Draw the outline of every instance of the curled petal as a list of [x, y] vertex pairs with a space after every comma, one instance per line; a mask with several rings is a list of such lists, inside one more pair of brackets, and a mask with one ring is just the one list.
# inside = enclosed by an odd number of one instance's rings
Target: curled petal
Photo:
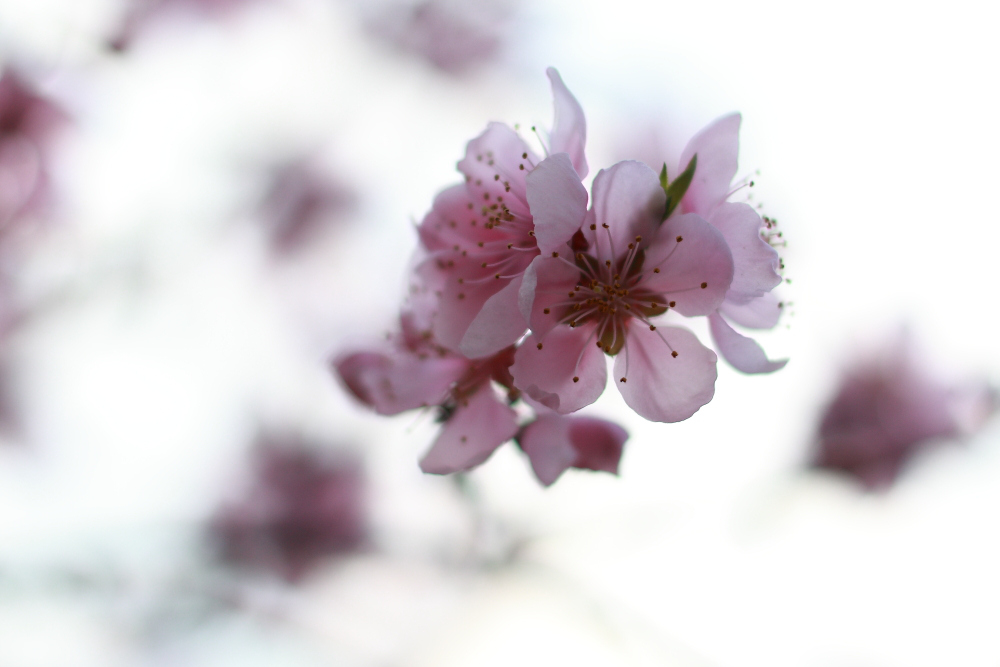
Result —
[[594, 324], [574, 328], [559, 326], [548, 334], [543, 343], [532, 333], [518, 349], [511, 371], [516, 387], [546, 407], [560, 414], [568, 414], [594, 402], [603, 391], [606, 383], [607, 371], [603, 352], [596, 345]]
[[363, 351], [344, 355], [333, 361], [333, 367], [348, 389], [358, 400], [384, 415], [393, 415], [406, 410], [440, 403], [450, 388], [468, 368], [468, 362], [464, 359], [448, 357], [438, 357], [422, 359], [415, 355], [403, 353], [387, 354], [376, 352]]
[[585, 224], [584, 234], [601, 260], [617, 261], [625, 252], [628, 244], [634, 241], [637, 235], [649, 240], [658, 227], [664, 210], [666, 196], [656, 174], [645, 164], [634, 161], [623, 161], [597, 173], [592, 188], [592, 215], [588, 216], [596, 229], [592, 230]]
[[725, 201], [738, 168], [739, 131], [741, 120], [739, 112], [718, 119], [693, 137], [682, 154], [680, 169], [684, 168], [696, 153], [698, 157], [695, 175], [682, 201], [682, 211], [706, 214], [717, 205]]
[[646, 250], [642, 279], [637, 285], [665, 296], [674, 303], [671, 307], [686, 316], [705, 315], [715, 311], [724, 299], [732, 281], [734, 269], [732, 255], [728, 245], [720, 232], [695, 214], [672, 215], [660, 228], [654, 241]]
[[523, 335], [527, 327], [527, 321], [522, 317], [518, 307], [518, 299], [523, 276], [517, 276], [499, 291], [486, 300], [481, 309], [469, 326], [459, 345], [459, 351], [468, 358], [477, 358], [489, 356], [514, 343]]
[[731, 302], [728, 298], [720, 305], [719, 312], [729, 320], [741, 326], [752, 329], [770, 329], [777, 325], [784, 306], [776, 294], [770, 292], [760, 297], [743, 304]]
[[455, 412], [445, 423], [438, 437], [428, 452], [419, 463], [422, 471], [433, 474], [447, 474], [470, 469], [484, 462], [498, 447], [517, 433], [516, 413], [497, 399], [489, 384], [483, 386], [463, 404], [459, 406]]
[[737, 333], [718, 313], [714, 313], [709, 316], [710, 329], [717, 348], [721, 354], [733, 367], [742, 372], [750, 374], [770, 373], [783, 368], [789, 360], [770, 361], [761, 347], [755, 340]]
[[707, 221], [722, 233], [732, 253], [734, 266], [734, 274], [727, 299], [735, 302], [746, 302], [753, 298], [760, 297], [782, 282], [777, 272], [780, 261], [778, 254], [760, 235], [760, 230], [764, 223], [755, 210], [746, 203], [723, 203], [712, 211]]
[[535, 421], [525, 427], [518, 439], [521, 447], [528, 456], [535, 474], [544, 485], [551, 485], [567, 468], [572, 467], [609, 472], [616, 475], [624, 444], [628, 437], [627, 432], [615, 423], [599, 419], [584, 417], [568, 417], [552, 414], [547, 414], [538, 417]]
[[551, 67], [546, 70], [551, 83], [554, 100], [555, 114], [550, 147], [551, 153], [567, 153], [579, 178], [583, 179], [588, 174], [588, 167], [584, 151], [586, 139], [586, 121], [581, 106], [564, 84], [557, 70]]
[[688, 418], [712, 399], [717, 372], [715, 353], [702, 345], [694, 334], [685, 329], [670, 327], [659, 327], [654, 331], [634, 318], [629, 323], [627, 342], [623, 352], [616, 357], [614, 369], [614, 381], [627, 404], [640, 415], [652, 421], [665, 422], [677, 422]]
[[566, 244], [581, 226], [587, 211], [588, 196], [566, 153], [556, 153], [542, 161], [527, 177], [527, 199], [533, 216], [535, 237], [538, 247], [544, 255], [559, 251], [567, 251]]

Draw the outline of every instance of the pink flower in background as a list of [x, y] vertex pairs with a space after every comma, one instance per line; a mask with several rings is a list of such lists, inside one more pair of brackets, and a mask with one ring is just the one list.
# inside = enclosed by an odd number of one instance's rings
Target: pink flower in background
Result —
[[361, 463], [355, 456], [329, 450], [303, 441], [296, 436], [263, 435], [259, 440], [254, 455], [252, 483], [242, 497], [222, 507], [210, 523], [210, 535], [223, 561], [245, 568], [273, 572], [293, 582], [298, 580], [323, 559], [359, 549], [364, 544], [367, 533], [366, 518], [365, 479]]
[[907, 463], [920, 452], [936, 443], [973, 432], [979, 428], [995, 408], [995, 393], [983, 383], [972, 383], [962, 387], [950, 385], [929, 375], [917, 362], [906, 338], [897, 341], [846, 370], [836, 394], [824, 411], [817, 435], [817, 445], [812, 458], [812, 466], [847, 473], [869, 490], [879, 490], [890, 486]]
[[693, 177], [678, 207], [681, 213], [697, 213], [720, 231], [728, 243], [733, 256], [734, 274], [731, 286], [718, 310], [709, 315], [710, 330], [717, 349], [734, 368], [747, 373], [769, 373], [782, 368], [788, 360], [770, 361], [758, 343], [734, 330], [729, 322], [753, 329], [769, 329], [776, 326], [783, 306], [772, 291], [781, 281], [779, 256], [763, 235], [770, 226], [749, 204], [726, 201], [734, 190], [732, 183], [738, 168], [739, 129], [742, 116], [731, 114], [715, 121], [691, 139], [681, 156], [681, 168], [685, 168], [697, 156]]
[[605, 420], [588, 417], [570, 417], [550, 413], [541, 415], [523, 428], [517, 438], [519, 445], [528, 456], [536, 476], [546, 487], [555, 482], [564, 471], [570, 467], [618, 474], [618, 466], [628, 434], [621, 426]]
[[130, 48], [133, 42], [153, 23], [171, 14], [192, 14], [215, 19], [232, 15], [238, 10], [249, 4], [262, 2], [264, 0], [130, 0], [126, 5], [125, 12], [118, 30], [107, 42], [108, 47], [115, 51], [122, 52]]
[[478, 66], [496, 59], [502, 47], [511, 12], [511, 3], [497, 0], [425, 0], [415, 3], [386, 2], [370, 11], [365, 23], [370, 33], [395, 47], [399, 52], [417, 56], [441, 71], [454, 75], [465, 73]]
[[470, 469], [482, 463], [501, 445], [517, 433], [516, 413], [497, 395], [490, 382], [495, 381], [508, 390], [508, 399], [517, 397], [508, 369], [513, 360], [513, 347], [486, 358], [471, 360], [449, 351], [437, 344], [429, 330], [420, 330], [412, 312], [401, 316], [401, 331], [386, 349], [347, 353], [334, 360], [333, 367], [348, 389], [357, 399], [380, 414], [388, 415], [423, 407], [438, 407], [442, 427], [438, 437], [419, 464], [424, 472], [444, 474]]
[[308, 159], [296, 159], [275, 166], [268, 177], [269, 183], [260, 207], [260, 212], [273, 248], [278, 252], [289, 252], [301, 247], [321, 233], [324, 227], [352, 208], [356, 202], [356, 196], [354, 192], [325, 174]]
[[[442, 345], [473, 358], [491, 355], [517, 341], [528, 327], [517, 306], [524, 271], [538, 253], [549, 253], [565, 244], [579, 227], [586, 204], [586, 191], [580, 181], [589, 171], [584, 153], [586, 127], [583, 112], [554, 69], [548, 70], [555, 102], [555, 120], [549, 147], [550, 156], [542, 161], [512, 128], [492, 122], [484, 133], [469, 143], [465, 158], [457, 165], [467, 181], [441, 192], [419, 228], [422, 243], [431, 256], [417, 269], [423, 283], [439, 294], [438, 312], [434, 322], [434, 336]], [[539, 221], [532, 214], [549, 205], [549, 189], [572, 189], [578, 196], [571, 202], [576, 208], [550, 212]]]
[[517, 352], [512, 372], [516, 386], [536, 401], [563, 415], [595, 402], [607, 383], [604, 355], [615, 356], [615, 383], [628, 405], [648, 420], [670, 422], [684, 420], [713, 398], [717, 356], [686, 329], [655, 325], [652, 319], [672, 309], [685, 316], [707, 315], [717, 309], [733, 280], [733, 258], [722, 234], [694, 213], [673, 216], [661, 223], [667, 197], [655, 173], [640, 162], [624, 161], [598, 173], [593, 185], [593, 203], [587, 212], [586, 196], [566, 174], [569, 165], [555, 161], [545, 169], [556, 173], [543, 175], [548, 187], [532, 207], [539, 227], [551, 222], [567, 228], [571, 212], [582, 231], [550, 254], [537, 257], [525, 275], [520, 301], [530, 322], [531, 334]]
[[35, 93], [27, 83], [10, 68], [4, 68], [0, 81], [0, 235], [7, 235], [13, 231], [16, 221], [39, 206], [44, 200], [48, 184], [48, 169], [50, 142], [56, 129], [66, 121], [66, 115], [54, 103]]

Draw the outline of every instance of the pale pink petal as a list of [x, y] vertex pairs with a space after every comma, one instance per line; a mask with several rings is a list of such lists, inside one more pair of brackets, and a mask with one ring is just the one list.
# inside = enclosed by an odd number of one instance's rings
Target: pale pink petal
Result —
[[487, 384], [461, 404], [443, 426], [441, 432], [429, 451], [420, 462], [420, 467], [425, 473], [438, 474], [447, 474], [470, 469], [484, 462], [501, 444], [514, 437], [518, 430], [515, 412], [497, 399], [491, 387]]
[[584, 150], [586, 139], [586, 123], [582, 108], [564, 84], [557, 70], [551, 67], [546, 70], [551, 83], [554, 100], [555, 117], [551, 137], [550, 153], [567, 153], [580, 180], [587, 176], [588, 168]]
[[530, 327], [535, 336], [540, 340], [544, 340], [549, 331], [559, 323], [566, 311], [566, 307], [557, 305], [566, 301], [570, 292], [580, 279], [580, 271], [557, 258], [538, 256], [526, 270], [519, 299], [519, 309], [522, 314], [528, 313]]
[[490, 234], [477, 211], [467, 186], [463, 183], [447, 188], [436, 196], [432, 208], [418, 227], [419, 238], [428, 251], [438, 251], [452, 249], [457, 245], [462, 249], [473, 247], [476, 242], [492, 240]]
[[504, 124], [492, 122], [481, 135], [469, 142], [465, 158], [458, 163], [458, 170], [466, 176], [468, 188], [474, 200], [481, 205], [491, 203], [501, 196], [514, 215], [529, 216], [525, 193], [526, 176], [540, 160], [516, 132]]
[[651, 238], [658, 227], [665, 207], [665, 194], [656, 174], [645, 164], [634, 161], [623, 161], [597, 173], [592, 188], [592, 221], [597, 229], [591, 230], [585, 225], [584, 233], [598, 259], [616, 261], [625, 254], [628, 243], [634, 242], [636, 236]]
[[533, 216], [535, 237], [539, 249], [544, 255], [567, 250], [566, 244], [581, 226], [587, 211], [588, 194], [565, 153], [556, 153], [542, 161], [527, 177], [527, 199]]
[[719, 312], [729, 320], [741, 326], [752, 329], [770, 329], [777, 325], [781, 314], [784, 308], [784, 304], [774, 292], [770, 292], [759, 298], [753, 299], [744, 304], [733, 303], [727, 299], [719, 306]]
[[716, 354], [702, 345], [694, 334], [685, 329], [670, 327], [658, 327], [653, 331], [639, 320], [629, 320], [626, 347], [616, 356], [613, 379], [627, 404], [641, 416], [652, 421], [665, 422], [677, 422], [688, 418], [712, 399], [717, 375]]
[[468, 328], [459, 346], [459, 351], [468, 358], [476, 358], [489, 356], [514, 343], [522, 336], [527, 328], [527, 323], [518, 309], [518, 298], [523, 276], [519, 276], [510, 281], [506, 286], [487, 300]]
[[573, 328], [561, 325], [549, 333], [539, 350], [539, 341], [532, 333], [518, 349], [511, 371], [516, 387], [546, 407], [561, 414], [568, 414], [594, 402], [602, 393], [606, 383], [607, 373], [603, 352], [596, 346], [595, 327], [592, 323]]
[[637, 286], [665, 296], [673, 309], [686, 316], [706, 315], [718, 308], [729, 289], [733, 276], [733, 261], [729, 247], [721, 233], [696, 214], [674, 215], [662, 225], [652, 243], [646, 250], [641, 282]]
[[340, 356], [333, 361], [333, 367], [348, 389], [358, 400], [372, 408], [379, 414], [392, 415], [406, 410], [440, 403], [453, 384], [464, 374], [468, 367], [468, 361], [455, 357], [423, 357], [402, 352], [389, 354], [376, 352], [363, 351]]
[[752, 339], [737, 333], [718, 313], [714, 313], [709, 316], [709, 320], [712, 337], [720, 354], [735, 368], [742, 372], [750, 374], [770, 373], [783, 368], [789, 360], [770, 361], [759, 344]]
[[693, 155], [697, 154], [697, 163], [694, 177], [682, 201], [681, 208], [683, 212], [709, 213], [714, 207], [726, 199], [738, 168], [739, 131], [741, 119], [740, 114], [735, 113], [716, 120], [692, 138], [683, 152], [679, 169], [683, 170], [688, 164]]
[[600, 419], [584, 417], [568, 417], [552, 414], [546, 414], [539, 417], [523, 429], [518, 439], [521, 447], [528, 456], [535, 474], [544, 485], [551, 485], [569, 467], [603, 471], [617, 474], [624, 444], [628, 437], [627, 432], [616, 424]]
[[763, 296], [780, 283], [781, 279], [777, 272], [780, 261], [778, 254], [759, 234], [764, 222], [754, 209], [745, 203], [724, 203], [712, 211], [707, 221], [722, 233], [732, 253], [734, 266], [733, 280], [726, 298], [730, 301], [744, 303], [754, 298]]

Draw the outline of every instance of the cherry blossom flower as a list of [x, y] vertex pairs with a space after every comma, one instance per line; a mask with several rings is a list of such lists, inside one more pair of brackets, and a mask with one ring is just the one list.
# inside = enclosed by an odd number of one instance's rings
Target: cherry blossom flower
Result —
[[426, 0], [416, 3], [389, 2], [378, 8], [364, 21], [371, 34], [389, 43], [402, 53], [415, 55], [446, 74], [459, 75], [496, 58], [501, 50], [511, 10], [509, 3], [496, 0]]
[[48, 183], [49, 148], [54, 131], [66, 121], [66, 115], [54, 103], [35, 93], [23, 79], [10, 68], [5, 68], [0, 76], [0, 236], [12, 232], [16, 222], [44, 201]]
[[442, 428], [437, 438], [419, 464], [425, 473], [447, 474], [470, 469], [484, 462], [499, 446], [513, 437], [518, 431], [515, 412], [495, 393], [491, 380], [508, 389], [508, 398], [515, 398], [517, 394], [508, 370], [513, 360], [513, 348], [509, 347], [490, 357], [472, 360], [451, 352], [437, 344], [429, 330], [419, 330], [414, 313], [405, 313], [401, 318], [401, 333], [395, 337], [388, 349], [360, 351], [344, 354], [334, 360], [333, 367], [352, 395], [379, 414], [390, 415], [421, 407], [437, 407]]
[[817, 445], [812, 456], [812, 466], [849, 474], [868, 490], [880, 490], [889, 487], [912, 458], [931, 446], [978, 430], [996, 407], [995, 392], [983, 383], [975, 382], [960, 386], [952, 385], [934, 377], [919, 365], [908, 340], [902, 337], [876, 353], [866, 357], [845, 371], [835, 395], [824, 411], [817, 434]]
[[[419, 229], [421, 240], [430, 257], [417, 269], [422, 281], [440, 294], [433, 336], [443, 345], [472, 358], [488, 356], [516, 342], [528, 327], [517, 306], [524, 271], [539, 253], [550, 253], [570, 239], [580, 224], [576, 216], [586, 209], [586, 191], [580, 181], [589, 171], [584, 153], [586, 128], [582, 108], [564, 85], [556, 69], [548, 69], [555, 102], [555, 120], [548, 150], [551, 156], [541, 160], [513, 129], [500, 123], [491, 123], [485, 132], [469, 143], [465, 158], [457, 165], [467, 181], [441, 192]], [[553, 187], [571, 188], [583, 196], [583, 208], [543, 216], [543, 222], [537, 222], [532, 212], [548, 205], [547, 191]], [[572, 203], [579, 208], [578, 198]]]
[[153, 23], [172, 13], [185, 13], [203, 16], [209, 18], [219, 18], [229, 16], [246, 5], [260, 2], [263, 0], [132, 0], [127, 5], [121, 24], [114, 35], [107, 42], [108, 47], [114, 51], [121, 52], [126, 51], [139, 36]]
[[571, 467], [618, 474], [618, 466], [628, 434], [621, 426], [605, 420], [589, 417], [569, 417], [551, 413], [541, 415], [522, 429], [517, 438], [519, 445], [529, 458], [533, 469], [539, 481], [547, 487], [555, 482], [564, 471]]
[[288, 252], [300, 247], [319, 233], [324, 224], [353, 207], [356, 197], [354, 192], [323, 173], [307, 159], [295, 159], [276, 165], [269, 175], [269, 183], [260, 208], [260, 213], [267, 228], [272, 247], [278, 252]]
[[250, 487], [241, 498], [222, 507], [210, 523], [210, 534], [223, 561], [247, 568], [273, 572], [291, 581], [297, 581], [324, 558], [356, 550], [364, 544], [367, 532], [365, 513], [365, 482], [360, 460], [343, 452], [332, 452], [294, 436], [270, 434], [260, 437], [254, 456], [253, 477]]
[[737, 171], [740, 114], [731, 114], [715, 121], [691, 139], [681, 156], [681, 165], [689, 165], [696, 159], [693, 177], [678, 207], [680, 213], [697, 213], [720, 231], [725, 238], [732, 252], [735, 270], [731, 286], [718, 310], [709, 315], [710, 330], [717, 349], [734, 368], [747, 373], [769, 373], [784, 367], [788, 360], [770, 361], [758, 343], [733, 329], [730, 322], [752, 329], [771, 329], [777, 324], [783, 305], [772, 291], [782, 280], [778, 273], [780, 258], [765, 236], [771, 223], [763, 218], [748, 204], [726, 201], [734, 191], [732, 183]]
[[615, 383], [627, 403], [640, 415], [653, 421], [676, 422], [689, 417], [713, 397], [717, 356], [685, 328], [655, 325], [652, 319], [672, 309], [685, 316], [707, 315], [717, 310], [733, 280], [733, 258], [723, 234], [694, 213], [676, 215], [662, 222], [667, 196], [655, 173], [642, 163], [626, 160], [598, 173], [593, 183], [593, 203], [586, 211], [586, 196], [568, 176], [569, 162], [555, 160], [530, 175], [548, 185], [533, 210], [538, 226], [569, 227], [571, 213], [579, 230], [569, 242], [534, 260], [524, 277], [519, 303], [531, 325], [531, 333], [517, 352], [511, 372], [517, 387], [535, 400], [561, 415], [571, 413], [595, 401], [604, 390], [607, 372], [604, 355], [615, 356]]

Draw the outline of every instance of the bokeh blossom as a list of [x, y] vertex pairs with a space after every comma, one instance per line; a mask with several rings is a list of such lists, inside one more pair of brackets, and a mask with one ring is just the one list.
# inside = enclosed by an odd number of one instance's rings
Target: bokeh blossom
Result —
[[210, 523], [210, 536], [223, 561], [246, 569], [269, 572], [294, 582], [300, 579], [325, 558], [354, 551], [363, 546], [367, 536], [365, 482], [362, 464], [357, 457], [342, 451], [333, 451], [295, 436], [262, 435], [255, 448], [251, 484], [242, 496], [222, 506]]
[[974, 432], [996, 408], [996, 396], [991, 388], [979, 381], [961, 385], [951, 384], [935, 377], [919, 362], [908, 339], [901, 337], [882, 349], [861, 359], [845, 371], [834, 396], [823, 412], [811, 461], [813, 467], [849, 474], [868, 490], [880, 490], [890, 486], [911, 459], [929, 447]]
[[17, 222], [44, 203], [48, 187], [51, 144], [55, 132], [66, 120], [66, 115], [55, 103], [36, 93], [23, 77], [7, 66], [0, 75], [0, 239], [16, 231]]
[[[439, 343], [472, 358], [490, 355], [516, 342], [528, 327], [517, 306], [524, 271], [538, 253], [549, 253], [570, 239], [580, 224], [573, 210], [545, 216], [542, 222], [536, 222], [532, 212], [545, 205], [548, 188], [566, 186], [583, 195], [585, 207], [586, 192], [580, 181], [589, 171], [584, 152], [586, 128], [582, 108], [565, 86], [556, 69], [548, 69], [554, 98], [555, 118], [548, 147], [549, 157], [543, 160], [510, 126], [495, 122], [468, 144], [465, 158], [457, 164], [466, 181], [440, 193], [419, 228], [420, 239], [429, 256], [418, 269], [422, 282], [440, 294], [433, 334]], [[556, 183], [552, 179], [568, 179], [568, 184]]]
[[115, 33], [107, 41], [108, 47], [115, 51], [120, 52], [127, 51], [141, 34], [158, 21], [172, 14], [179, 15], [185, 14], [215, 19], [231, 16], [247, 5], [263, 2], [265, 0], [130, 0], [126, 5], [120, 24]]

